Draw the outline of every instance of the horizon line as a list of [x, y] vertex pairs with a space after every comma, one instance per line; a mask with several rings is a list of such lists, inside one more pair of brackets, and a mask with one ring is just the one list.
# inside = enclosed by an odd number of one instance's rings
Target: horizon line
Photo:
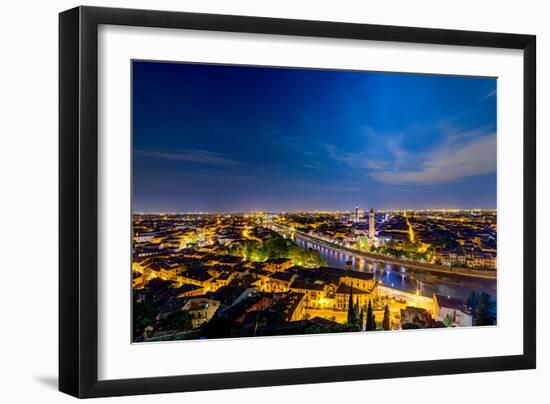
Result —
[[[279, 211], [269, 210], [244, 210], [222, 211], [211, 210], [205, 211], [146, 211], [132, 212], [132, 214], [143, 215], [166, 215], [173, 214], [171, 215], [180, 214], [235, 214], [239, 213], [243, 214], [250, 213], [275, 213], [279, 214], [294, 213], [353, 213], [355, 209], [349, 210], [324, 210], [320, 209], [308, 210], [283, 210]], [[388, 209], [381, 209], [377, 210], [373, 208], [375, 212], [401, 212], [405, 211], [410, 212], [416, 212], [439, 211], [443, 212], [454, 211], [497, 211], [497, 208], [430, 208], [414, 209], [410, 208]], [[368, 212], [369, 209], [359, 209], [363, 212]]]

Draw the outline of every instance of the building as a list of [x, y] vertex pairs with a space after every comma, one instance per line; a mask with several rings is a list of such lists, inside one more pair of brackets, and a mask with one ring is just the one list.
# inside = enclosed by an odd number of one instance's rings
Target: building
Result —
[[373, 240], [375, 237], [375, 214], [373, 209], [371, 208], [369, 212], [369, 239]]
[[376, 284], [375, 278], [373, 273], [362, 272], [353, 270], [346, 270], [340, 277], [340, 284], [342, 284], [367, 291], [371, 293], [374, 291]]
[[437, 328], [444, 327], [443, 323], [435, 321], [432, 317], [429, 311], [423, 308], [408, 306], [405, 308], [400, 310], [400, 316], [401, 320], [400, 323], [401, 329], [433, 328]]
[[353, 304], [357, 304], [359, 308], [366, 308], [368, 304], [373, 298], [373, 294], [369, 291], [361, 289], [356, 288], [345, 284], [341, 284], [338, 288], [335, 293], [336, 309], [342, 311], [347, 311], [349, 307], [349, 303], [350, 293], [351, 291]]
[[236, 286], [228, 286], [222, 287], [212, 294], [212, 298], [215, 300], [220, 301], [221, 305], [219, 310], [219, 314], [223, 314], [223, 312], [238, 304], [245, 299], [251, 297], [256, 293], [256, 289], [247, 285], [240, 285]]
[[152, 242], [155, 237], [155, 234], [153, 233], [144, 233], [134, 236], [134, 242], [138, 244], [143, 243], [148, 243]]
[[301, 293], [305, 295], [305, 306], [308, 308], [322, 308], [322, 299], [324, 299], [326, 295], [326, 290], [327, 288], [325, 284], [321, 282], [312, 282], [300, 279], [295, 279], [289, 287], [290, 291], [297, 293]]
[[260, 279], [257, 284], [262, 292], [278, 293], [287, 292], [289, 291], [289, 287], [296, 277], [296, 274], [289, 272], [276, 272]]
[[143, 288], [145, 284], [145, 280], [143, 274], [139, 272], [133, 270], [132, 275], [132, 288], [135, 289], [139, 289]]
[[305, 315], [305, 306], [306, 308], [305, 295], [302, 293], [297, 293], [291, 292], [282, 299], [278, 301], [273, 305], [272, 309], [280, 314], [283, 321], [287, 322], [294, 321], [298, 321], [303, 319]]
[[176, 288], [175, 288], [174, 292], [176, 293], [177, 297], [181, 298], [188, 297], [199, 296], [203, 295], [205, 291], [203, 287], [197, 285], [189, 284], [185, 284], [181, 286]]
[[[236, 272], [229, 272], [225, 271], [216, 276], [216, 278], [212, 283], [213, 286], [214, 284], [214, 289], [216, 290], [221, 287], [227, 286], [236, 276]], [[214, 276], [216, 275], [212, 274], [210, 274]], [[213, 289], [212, 287], [211, 290]]]
[[204, 323], [210, 320], [214, 315], [218, 309], [220, 305], [219, 301], [202, 297], [196, 297], [188, 300], [181, 310], [188, 311], [191, 317], [192, 321], [192, 327], [197, 328]]
[[133, 272], [141, 273], [143, 278], [142, 283], [145, 284], [150, 280], [156, 278], [172, 281], [177, 281], [178, 274], [181, 270], [182, 266], [174, 262], [157, 258], [153, 260], [147, 259], [138, 262], [134, 262], [132, 265]]
[[290, 268], [294, 265], [292, 260], [287, 258], [277, 258], [275, 259], [271, 259], [264, 262], [262, 269], [267, 270], [265, 271], [276, 272], [285, 271]]
[[357, 207], [355, 207], [354, 221], [355, 223], [359, 223], [359, 208]]
[[181, 285], [185, 284], [189, 284], [196, 285], [202, 287], [207, 291], [215, 291], [218, 285], [216, 284], [213, 276], [204, 270], [189, 270], [178, 275], [177, 280]]
[[496, 255], [494, 254], [490, 254], [486, 253], [484, 257], [484, 264], [483, 264], [485, 268], [490, 268], [488, 269], [496, 270], [497, 268], [497, 264]]
[[185, 299], [179, 298], [174, 298], [169, 300], [167, 304], [164, 305], [158, 314], [157, 313], [156, 320], [158, 320], [163, 319], [167, 317], [171, 314], [181, 310], [185, 305], [187, 303]]
[[456, 298], [434, 294], [433, 299], [433, 309], [434, 319], [438, 321], [442, 321], [446, 326], [453, 327], [473, 326], [473, 320], [471, 310], [463, 300]]
[[357, 237], [355, 238], [359, 238], [363, 236], [368, 237], [368, 224], [366, 223], [358, 223], [354, 225], [353, 230], [353, 234]]
[[230, 307], [223, 309], [223, 316], [232, 321], [241, 324], [246, 321], [247, 316], [252, 312], [261, 312], [269, 308], [273, 303], [273, 299], [270, 295], [262, 293], [255, 293], [246, 295], [233, 303]]
[[466, 253], [466, 265], [468, 268], [479, 269], [487, 269], [496, 270], [496, 254], [481, 252], [476, 252], [474, 253]]

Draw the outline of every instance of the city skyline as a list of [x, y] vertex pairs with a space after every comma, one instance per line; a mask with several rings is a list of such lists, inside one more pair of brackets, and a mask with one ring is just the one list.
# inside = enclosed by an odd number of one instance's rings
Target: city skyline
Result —
[[366, 216], [357, 209], [346, 213], [304, 213], [229, 215], [133, 215], [132, 281], [134, 310], [133, 341], [137, 342], [349, 332], [363, 332], [484, 326], [497, 325], [496, 283], [496, 212], [440, 211], [378, 213], [371, 209]]
[[374, 207], [378, 210], [496, 209], [496, 78], [486, 78], [388, 73], [147, 62], [133, 62], [133, 211], [147, 213], [327, 211], [352, 211], [355, 206]]
[[[260, 210], [238, 211], [154, 211], [139, 211], [133, 212], [133, 214], [142, 215], [179, 215], [183, 214], [196, 215], [237, 214], [244, 214], [263, 213], [267, 214], [302, 213], [309, 213], [313, 214], [318, 213], [352, 213], [356, 208], [343, 210], [319, 210], [315, 209], [305, 210]], [[411, 212], [466, 212], [470, 211], [474, 212], [478, 211], [483, 212], [496, 212], [497, 208], [435, 208], [415, 209], [399, 208], [397, 209], [378, 209], [375, 211], [379, 213], [392, 212], [402, 212], [406, 211]], [[358, 210], [366, 214], [372, 207]]]

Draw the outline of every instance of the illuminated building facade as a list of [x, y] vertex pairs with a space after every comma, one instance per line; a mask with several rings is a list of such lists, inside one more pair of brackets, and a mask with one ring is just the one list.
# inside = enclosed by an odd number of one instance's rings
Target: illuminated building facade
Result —
[[371, 208], [369, 212], [369, 239], [373, 240], [375, 237], [375, 214], [373, 209]]
[[220, 306], [220, 302], [212, 299], [208, 299], [203, 297], [196, 297], [188, 300], [186, 304], [182, 308], [183, 311], [188, 311], [190, 315], [192, 320], [192, 325], [195, 329], [212, 318]]

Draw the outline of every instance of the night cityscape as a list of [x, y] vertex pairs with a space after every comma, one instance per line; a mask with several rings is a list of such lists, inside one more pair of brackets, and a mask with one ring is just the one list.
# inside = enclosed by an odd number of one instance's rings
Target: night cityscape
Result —
[[496, 97], [496, 79], [492, 78], [235, 66], [133, 61], [132, 260], [133, 342], [143, 342], [288, 335], [433, 329], [497, 325]]

